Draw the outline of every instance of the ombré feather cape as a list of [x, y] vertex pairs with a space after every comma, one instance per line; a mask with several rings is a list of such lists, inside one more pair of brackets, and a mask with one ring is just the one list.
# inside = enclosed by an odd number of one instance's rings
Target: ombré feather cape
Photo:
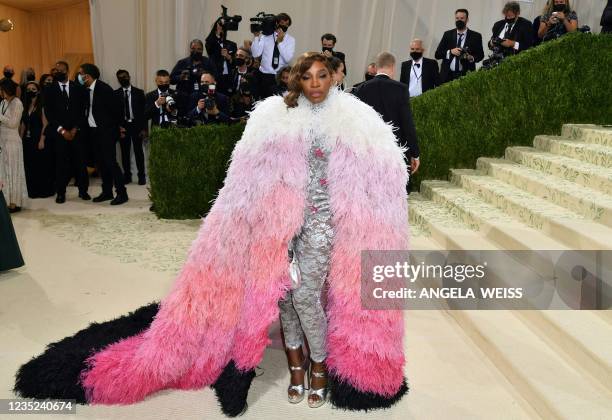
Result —
[[193, 242], [187, 259], [170, 292], [158, 306], [150, 305], [119, 319], [102, 324], [93, 324], [75, 335], [49, 346], [46, 352], [20, 368], [15, 389], [21, 396], [41, 398], [76, 398], [84, 403], [127, 404], [143, 400], [148, 395], [166, 388], [195, 389], [212, 385], [226, 415], [237, 415], [245, 408], [247, 393], [257, 367], [269, 342], [268, 328], [279, 316], [278, 300], [289, 290], [287, 245], [302, 226], [308, 178], [308, 155], [313, 123], [326, 134], [324, 144], [329, 156], [327, 179], [335, 233], [328, 279], [326, 312], [328, 319], [327, 356], [331, 402], [337, 407], [365, 410], [388, 407], [400, 399], [408, 390], [404, 376], [403, 319], [401, 310], [363, 310], [360, 299], [360, 254], [362, 250], [404, 250], [408, 248], [407, 171], [403, 149], [397, 143], [392, 130], [373, 109], [347, 93], [333, 90], [323, 104], [314, 107], [302, 96], [297, 107], [288, 109], [281, 97], [271, 97], [258, 104], [234, 150], [225, 183]]

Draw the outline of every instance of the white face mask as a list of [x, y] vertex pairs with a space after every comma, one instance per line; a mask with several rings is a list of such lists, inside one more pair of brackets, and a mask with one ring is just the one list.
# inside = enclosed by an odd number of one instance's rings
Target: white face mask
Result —
[[85, 85], [85, 79], [83, 75], [82, 74], [78, 74], [78, 80], [81, 85]]

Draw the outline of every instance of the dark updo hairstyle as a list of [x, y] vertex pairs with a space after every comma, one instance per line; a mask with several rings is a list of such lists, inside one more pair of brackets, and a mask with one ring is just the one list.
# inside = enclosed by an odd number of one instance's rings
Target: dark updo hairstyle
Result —
[[288, 92], [284, 99], [287, 107], [292, 108], [298, 106], [298, 98], [302, 92], [301, 81], [302, 76], [306, 73], [315, 62], [319, 62], [323, 64], [328, 71], [331, 78], [333, 70], [328, 57], [319, 52], [306, 52], [300, 56], [292, 67], [290, 72], [288, 86]]
[[7, 78], [4, 78], [0, 83], [0, 89], [6, 94], [12, 97], [17, 95], [16, 94], [16, 90], [18, 85], [11, 80]]

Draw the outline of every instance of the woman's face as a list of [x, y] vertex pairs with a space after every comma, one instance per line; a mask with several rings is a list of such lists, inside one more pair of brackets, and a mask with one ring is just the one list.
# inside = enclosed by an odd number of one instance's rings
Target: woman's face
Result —
[[315, 61], [307, 71], [302, 76], [300, 82], [302, 91], [307, 99], [314, 104], [322, 102], [327, 96], [333, 81], [330, 73], [323, 63]]

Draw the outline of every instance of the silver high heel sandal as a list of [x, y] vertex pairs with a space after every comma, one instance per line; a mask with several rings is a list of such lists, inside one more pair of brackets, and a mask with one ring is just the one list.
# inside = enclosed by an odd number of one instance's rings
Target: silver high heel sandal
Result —
[[[309, 389], [309, 385], [308, 378], [306, 374], [310, 365], [310, 361], [308, 357], [304, 357], [304, 361], [302, 366], [294, 366], [288, 365], [291, 372], [295, 371], [300, 370], [304, 371], [304, 380], [303, 384], [295, 385], [289, 385], [287, 390], [288, 394], [288, 401], [293, 404], [296, 404], [300, 402], [304, 399], [305, 390]], [[288, 347], [289, 349], [296, 350], [302, 346], [295, 348]], [[298, 394], [291, 393], [291, 391], [294, 391]]]
[[[316, 408], [320, 407], [325, 404], [327, 398], [328, 390], [327, 385], [322, 388], [316, 389], [311, 386], [309, 392], [308, 404], [310, 408]], [[309, 384], [312, 377], [313, 376], [317, 378], [327, 378], [326, 372], [317, 372], [313, 371], [311, 366], [309, 370]], [[309, 398], [314, 395], [318, 396], [317, 400], [313, 401]]]

